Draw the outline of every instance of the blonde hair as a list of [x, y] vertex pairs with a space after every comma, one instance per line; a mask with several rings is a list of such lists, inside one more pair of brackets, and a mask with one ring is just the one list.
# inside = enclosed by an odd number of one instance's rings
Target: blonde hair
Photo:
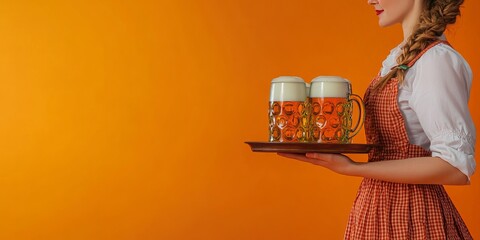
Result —
[[397, 78], [399, 83], [403, 82], [405, 75], [409, 68], [408, 64], [421, 52], [440, 37], [444, 32], [448, 25], [456, 23], [456, 19], [460, 14], [460, 8], [464, 1], [465, 0], [425, 0], [423, 12], [421, 14], [418, 22], [413, 32], [402, 48], [402, 52], [396, 59], [398, 65], [392, 69], [389, 73], [380, 79], [374, 87], [375, 90], [379, 90], [383, 88], [391, 78]]

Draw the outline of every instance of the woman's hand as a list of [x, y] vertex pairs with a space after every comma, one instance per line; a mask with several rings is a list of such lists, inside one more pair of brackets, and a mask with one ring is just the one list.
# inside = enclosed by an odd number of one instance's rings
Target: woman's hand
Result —
[[340, 154], [335, 154], [313, 153], [300, 154], [290, 153], [278, 153], [278, 155], [285, 157], [307, 162], [327, 168], [331, 170], [340, 174], [347, 175], [352, 175], [353, 168], [358, 164], [350, 159], [350, 158], [344, 155]]

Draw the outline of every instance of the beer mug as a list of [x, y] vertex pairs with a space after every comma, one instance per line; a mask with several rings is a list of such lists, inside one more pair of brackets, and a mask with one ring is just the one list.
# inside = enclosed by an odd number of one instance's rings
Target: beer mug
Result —
[[306, 84], [302, 78], [293, 76], [283, 76], [275, 78], [271, 82], [269, 108], [269, 142], [305, 142], [308, 138], [308, 106]]
[[[364, 104], [362, 100], [358, 95], [352, 94], [351, 83], [346, 79], [336, 76], [320, 76], [312, 80], [310, 87], [310, 119], [309, 134], [312, 142], [323, 143], [342, 143], [346, 144], [351, 143], [351, 139], [360, 131], [364, 121], [365, 115]], [[352, 125], [353, 102], [358, 106], [358, 118], [353, 127]]]

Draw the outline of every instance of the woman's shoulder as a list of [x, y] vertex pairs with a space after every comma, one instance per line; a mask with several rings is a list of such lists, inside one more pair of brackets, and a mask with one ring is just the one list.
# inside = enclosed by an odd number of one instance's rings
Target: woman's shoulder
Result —
[[[470, 84], [472, 79], [472, 72], [471, 68], [466, 60], [455, 48], [450, 45], [446, 43], [440, 43], [431, 48], [423, 54], [413, 66], [415, 72], [424, 72], [423, 74], [432, 74], [436, 76], [440, 75], [449, 76], [455, 75], [458, 76], [462, 76], [462, 80], [463, 79]], [[421, 70], [426, 70], [427, 73]]]
[[446, 43], [441, 43], [434, 46], [424, 53], [419, 59], [415, 65], [436, 64], [447, 63], [456, 68], [460, 67], [461, 68], [467, 68], [463, 70], [470, 70], [468, 63], [464, 57], [454, 48], [450, 44]]
[[404, 86], [407, 89], [419, 89], [432, 90], [436, 88], [450, 88], [453, 83], [459, 86], [466, 86], [466, 89], [470, 89], [473, 77], [471, 69], [468, 63], [459, 52], [447, 43], [440, 43], [431, 48], [423, 54], [407, 73]]

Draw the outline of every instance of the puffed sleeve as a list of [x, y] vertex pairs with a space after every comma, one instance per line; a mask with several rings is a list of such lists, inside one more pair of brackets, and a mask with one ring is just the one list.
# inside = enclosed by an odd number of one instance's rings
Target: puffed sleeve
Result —
[[412, 90], [412, 97], [409, 102], [410, 107], [414, 110], [425, 133], [430, 141], [430, 149], [432, 156], [441, 158], [457, 168], [469, 178], [474, 173], [476, 165], [474, 157], [476, 137], [476, 131], [468, 106], [468, 102], [471, 85], [472, 77], [471, 69], [461, 55], [447, 45], [439, 45], [431, 49], [420, 58], [415, 65], [416, 69]]

